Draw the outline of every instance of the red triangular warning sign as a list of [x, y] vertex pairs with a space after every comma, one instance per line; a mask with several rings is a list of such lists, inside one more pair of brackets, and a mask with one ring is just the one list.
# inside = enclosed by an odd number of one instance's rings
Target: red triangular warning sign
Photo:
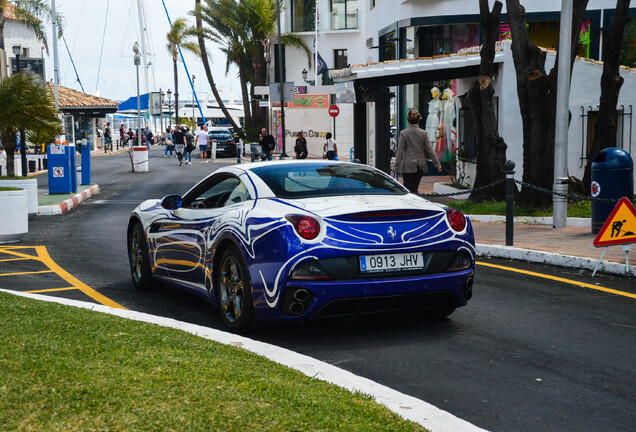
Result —
[[636, 209], [628, 198], [623, 197], [615, 207], [596, 237], [593, 243], [596, 247], [636, 242]]

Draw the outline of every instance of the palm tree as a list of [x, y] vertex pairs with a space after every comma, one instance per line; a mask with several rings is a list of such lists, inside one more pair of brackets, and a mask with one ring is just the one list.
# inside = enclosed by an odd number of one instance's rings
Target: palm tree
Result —
[[179, 105], [178, 80], [178, 72], [177, 63], [179, 56], [179, 47], [182, 47], [191, 51], [200, 56], [200, 51], [198, 45], [190, 41], [190, 38], [193, 34], [185, 18], [179, 18], [173, 22], [170, 30], [166, 36], [168, 41], [166, 46], [173, 60], [174, 85], [175, 89], [175, 111], [176, 121], [178, 124], [178, 109]]
[[9, 176], [14, 176], [14, 155], [17, 144], [16, 137], [19, 129], [57, 135], [63, 133], [61, 122], [58, 116], [59, 112], [55, 109], [53, 101], [45, 83], [38, 77], [28, 72], [21, 72], [4, 79], [0, 84], [0, 137], [7, 155], [7, 170]]
[[[34, 32], [38, 40], [42, 42], [48, 55], [48, 45], [46, 35], [46, 24], [51, 22], [52, 11], [48, 0], [14, 0], [12, 3], [7, 0], [0, 0], [0, 49], [6, 50], [4, 34], [5, 21], [4, 12], [9, 11], [14, 15], [16, 20], [22, 23]], [[57, 14], [56, 19], [60, 35], [62, 31], [61, 15]]]
[[[262, 126], [264, 122], [254, 96], [254, 86], [267, 84], [266, 73], [269, 55], [269, 37], [275, 33], [277, 20], [276, 5], [276, 0], [204, 0], [206, 5], [194, 10], [193, 14], [204, 21], [207, 26], [200, 32], [207, 38], [220, 45], [222, 50], [227, 55], [226, 72], [232, 63], [238, 66], [247, 130], [253, 129], [260, 124]], [[299, 48], [307, 53], [308, 65], [311, 61], [311, 51], [302, 38], [295, 34], [284, 34], [281, 39], [284, 44]], [[248, 83], [250, 83], [250, 96], [248, 96]], [[250, 98], [252, 102], [251, 110], [249, 103]]]
[[192, 13], [195, 17], [196, 21], [196, 25], [195, 29], [197, 36], [201, 57], [206, 74], [209, 83], [218, 105], [226, 117], [230, 122], [235, 131], [239, 132], [243, 138], [245, 136], [241, 129], [230, 114], [221, 98], [215, 83], [211, 70], [208, 58], [207, 51], [203, 34], [202, 19], [201, 14], [196, 12], [201, 8], [201, 0], [195, 0], [195, 9]]

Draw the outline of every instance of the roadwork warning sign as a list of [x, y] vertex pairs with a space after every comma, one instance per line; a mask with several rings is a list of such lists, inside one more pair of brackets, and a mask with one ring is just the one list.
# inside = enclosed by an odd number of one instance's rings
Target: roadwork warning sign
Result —
[[596, 237], [593, 242], [594, 246], [607, 246], [619, 244], [633, 243], [636, 242], [636, 209], [628, 198], [623, 197], [615, 207]]

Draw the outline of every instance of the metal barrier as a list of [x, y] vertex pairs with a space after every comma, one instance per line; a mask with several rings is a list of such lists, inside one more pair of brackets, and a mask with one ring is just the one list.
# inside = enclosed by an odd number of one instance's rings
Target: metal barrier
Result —
[[554, 196], [556, 196], [575, 201], [591, 201], [613, 203], [618, 203], [619, 199], [608, 199], [557, 192], [553, 190], [544, 188], [514, 179], [514, 172], [515, 162], [508, 160], [504, 166], [504, 170], [506, 177], [495, 181], [487, 185], [476, 188], [464, 190], [459, 192], [445, 193], [418, 194], [419, 196], [427, 198], [436, 197], [447, 197], [467, 194], [488, 189], [500, 184], [506, 181], [506, 246], [512, 246], [514, 234], [513, 230], [514, 226], [514, 185], [517, 184], [523, 187], [527, 187], [534, 190]]

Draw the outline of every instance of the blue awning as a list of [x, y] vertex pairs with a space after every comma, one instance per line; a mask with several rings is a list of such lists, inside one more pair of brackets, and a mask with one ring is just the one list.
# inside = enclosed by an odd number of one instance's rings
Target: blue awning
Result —
[[[137, 111], [137, 97], [133, 96], [128, 99], [120, 104], [117, 111]], [[149, 109], [149, 94], [140, 94], [140, 107], [141, 111]]]

